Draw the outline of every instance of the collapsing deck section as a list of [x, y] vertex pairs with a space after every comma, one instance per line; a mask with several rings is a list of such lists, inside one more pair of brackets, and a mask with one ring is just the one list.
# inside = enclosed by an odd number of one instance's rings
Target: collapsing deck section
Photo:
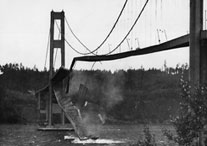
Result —
[[[102, 115], [98, 112], [94, 112], [93, 110], [93, 115], [90, 114], [86, 113], [88, 112], [87, 110], [88, 106], [94, 106], [94, 103], [90, 103], [90, 102], [91, 101], [87, 100], [88, 92], [88, 88], [81, 84], [79, 88], [78, 92], [79, 93], [74, 96], [69, 95], [69, 93], [66, 93], [65, 88], [63, 84], [63, 80], [67, 78], [69, 71], [61, 67], [57, 72], [52, 79], [53, 89], [56, 100], [61, 109], [64, 111], [65, 115], [72, 125], [77, 135], [81, 140], [90, 138], [94, 139], [98, 138], [98, 132], [97, 134], [95, 129], [94, 131], [94, 125], [95, 127], [97, 123], [99, 124], [103, 123], [100, 116]], [[45, 92], [49, 89], [49, 85], [42, 89], [37, 92]], [[89, 116], [93, 116], [91, 119], [87, 117]]]
[[83, 139], [87, 137], [87, 135], [82, 118], [81, 113], [79, 108], [72, 103], [72, 99], [71, 98], [67, 98], [66, 94], [63, 93], [65, 92], [60, 89], [56, 88], [54, 88], [54, 92], [58, 103], [61, 108], [62, 108], [65, 113], [66, 117], [68, 118], [75, 130], [75, 131], [81, 140], [82, 139]]

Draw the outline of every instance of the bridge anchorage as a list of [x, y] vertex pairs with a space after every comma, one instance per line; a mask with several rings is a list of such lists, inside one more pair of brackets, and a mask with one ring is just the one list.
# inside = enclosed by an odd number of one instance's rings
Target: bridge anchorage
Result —
[[[44, 119], [48, 122], [47, 129], [54, 129], [52, 120], [54, 114], [59, 113], [62, 117], [61, 123], [65, 126], [65, 115], [71, 123], [74, 129], [81, 139], [88, 137], [96, 137], [93, 135], [88, 135], [85, 125], [82, 122], [80, 109], [75, 107], [76, 106], [71, 105], [71, 100], [68, 96], [69, 86], [68, 79], [70, 79], [70, 74], [76, 61], [86, 61], [90, 62], [99, 61], [106, 61], [124, 58], [132, 56], [142, 55], [157, 52], [180, 48], [190, 46], [190, 74], [189, 79], [192, 84], [207, 84], [207, 31], [203, 31], [203, 0], [190, 0], [190, 33], [172, 40], [167, 41], [167, 42], [152, 46], [140, 49], [136, 49], [131, 51], [109, 55], [103, 55], [87, 56], [75, 57], [72, 62], [69, 70], [64, 69], [65, 63], [65, 48], [64, 39], [65, 35], [64, 24], [64, 12], [51, 12], [50, 40], [50, 66], [49, 85], [35, 93], [38, 99], [38, 108], [40, 112], [39, 118], [42, 112], [46, 114], [46, 119]], [[55, 47], [61, 49], [61, 64], [62, 68], [54, 75], [53, 57]], [[61, 34], [61, 40], [54, 40], [54, 23], [56, 19], [60, 20], [61, 26], [60, 30]], [[79, 96], [85, 99], [88, 95], [88, 88], [80, 85], [79, 92]], [[44, 110], [42, 110], [42, 101], [46, 100], [45, 101]], [[53, 107], [57, 107], [57, 103], [62, 108], [56, 109]], [[49, 97], [44, 97], [47, 92], [49, 93]], [[56, 102], [54, 104], [53, 100]]]

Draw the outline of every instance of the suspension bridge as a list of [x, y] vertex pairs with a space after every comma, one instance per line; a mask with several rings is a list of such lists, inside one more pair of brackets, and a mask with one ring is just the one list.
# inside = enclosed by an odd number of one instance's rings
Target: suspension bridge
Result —
[[[38, 108], [41, 112], [41, 95], [45, 92], [49, 92], [49, 98], [46, 99], [46, 106], [45, 111], [46, 115], [46, 119], [48, 122], [48, 126], [51, 127], [52, 123], [54, 91], [56, 98], [57, 102], [62, 110], [62, 124], [65, 125], [65, 115], [69, 119], [73, 126], [75, 130], [81, 138], [88, 136], [83, 129], [85, 128], [81, 122], [80, 110], [74, 107], [73, 105], [69, 106], [71, 104], [71, 100], [68, 94], [70, 91], [70, 77], [72, 73], [74, 65], [78, 61], [92, 62], [96, 62], [116, 60], [134, 56], [144, 55], [153, 53], [186, 47], [190, 47], [190, 61], [189, 59], [190, 67], [189, 74], [189, 79], [192, 84], [205, 84], [207, 81], [207, 32], [203, 26], [204, 4], [203, 0], [195, 1], [197, 0], [190, 0], [189, 3], [190, 8], [189, 27], [189, 34], [184, 34], [176, 38], [172, 39], [168, 39], [166, 30], [157, 29], [158, 44], [156, 44], [144, 47], [140, 47], [140, 43], [137, 37], [134, 41], [137, 41], [137, 46], [133, 47], [132, 42], [130, 43], [129, 35], [133, 36], [133, 30], [139, 20], [142, 19], [146, 8], [150, 2], [149, 0], [145, 1], [139, 11], [139, 12], [131, 25], [128, 30], [113, 49], [110, 46], [108, 52], [103, 54], [99, 54], [98, 51], [105, 45], [107, 41], [113, 33], [117, 26], [127, 6], [128, 0], [126, 0], [114, 24], [109, 32], [97, 48], [93, 49], [88, 48], [77, 36], [72, 29], [67, 20], [64, 12], [51, 12], [51, 17], [49, 39], [48, 47], [50, 51], [49, 72], [49, 84], [35, 93], [39, 101]], [[65, 67], [65, 42], [72, 50], [81, 55], [80, 57], [75, 57], [72, 61], [69, 69], [62, 68]], [[69, 29], [72, 35], [87, 52], [82, 52], [75, 48], [67, 39], [65, 33], [65, 23]], [[61, 68], [54, 75], [54, 64], [56, 59], [55, 50], [58, 48], [61, 52]], [[79, 96], [84, 98], [87, 93], [87, 88], [80, 86], [79, 91]], [[114, 53], [123, 48], [124, 41], [128, 47], [128, 51]], [[165, 37], [166, 41], [161, 43], [160, 36], [161, 33], [163, 33]], [[58, 31], [58, 36], [54, 37], [55, 25]], [[84, 103], [88, 99], [84, 99]], [[205, 20], [206, 23], [206, 17]]]

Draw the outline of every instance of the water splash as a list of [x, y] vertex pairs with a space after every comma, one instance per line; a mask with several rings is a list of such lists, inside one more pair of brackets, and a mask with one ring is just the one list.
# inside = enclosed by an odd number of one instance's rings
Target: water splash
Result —
[[78, 144], [118, 144], [125, 143], [125, 141], [116, 140], [110, 139], [98, 139], [94, 140], [92, 139], [80, 140], [79, 138], [72, 136], [64, 136], [64, 139], [67, 140], [71, 140], [71, 143]]

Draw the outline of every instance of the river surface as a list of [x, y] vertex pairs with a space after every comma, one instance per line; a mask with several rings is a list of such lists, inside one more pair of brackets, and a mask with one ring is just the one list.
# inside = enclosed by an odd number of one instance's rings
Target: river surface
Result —
[[[137, 124], [124, 124], [118, 125], [112, 124], [114, 125], [104, 125], [99, 128], [99, 139], [95, 140], [90, 140], [80, 141], [77, 137], [74, 132], [58, 131], [37, 131], [38, 125], [0, 125], [0, 146], [63, 146], [90, 145], [97, 146], [101, 145], [101, 146], [105, 145], [109, 146], [124, 145], [122, 146], [133, 144], [140, 140], [144, 138], [143, 130], [144, 126]], [[168, 141], [166, 137], [162, 133], [162, 129], [166, 129], [171, 130], [173, 133], [174, 131], [173, 127], [169, 125], [149, 125], [150, 131], [152, 135], [154, 135], [156, 143], [159, 145], [163, 145], [167, 143], [171, 145], [172, 142]]]

